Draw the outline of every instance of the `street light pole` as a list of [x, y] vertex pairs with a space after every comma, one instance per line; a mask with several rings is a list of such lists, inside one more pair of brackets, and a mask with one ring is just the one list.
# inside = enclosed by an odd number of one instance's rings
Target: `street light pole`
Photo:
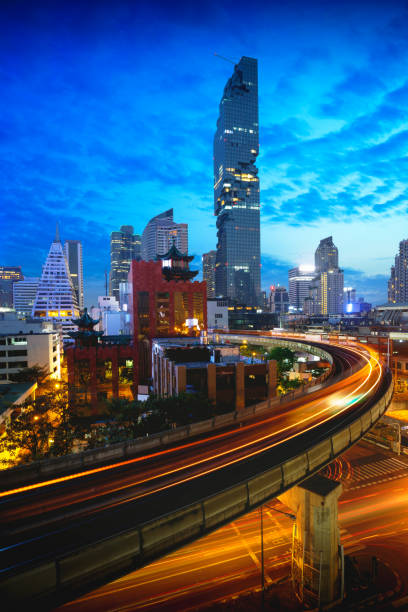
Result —
[[264, 610], [265, 591], [264, 590], [264, 553], [263, 530], [263, 508], [261, 505], [260, 510], [261, 532], [261, 592], [262, 590], [261, 597], [261, 610]]

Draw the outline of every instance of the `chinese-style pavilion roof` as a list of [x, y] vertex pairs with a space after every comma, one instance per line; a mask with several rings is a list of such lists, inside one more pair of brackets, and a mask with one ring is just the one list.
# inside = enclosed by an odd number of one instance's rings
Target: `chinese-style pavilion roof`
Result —
[[72, 319], [72, 323], [73, 323], [78, 326], [78, 328], [86, 329], [92, 331], [93, 331], [93, 327], [97, 324], [98, 324], [99, 320], [95, 320], [91, 318], [87, 311], [87, 308], [85, 307], [79, 319]]
[[192, 261], [195, 256], [190, 256], [186, 253], [181, 253], [176, 246], [173, 238], [173, 243], [168, 252], [163, 255], [157, 255], [157, 260], [180, 260], [188, 262]]

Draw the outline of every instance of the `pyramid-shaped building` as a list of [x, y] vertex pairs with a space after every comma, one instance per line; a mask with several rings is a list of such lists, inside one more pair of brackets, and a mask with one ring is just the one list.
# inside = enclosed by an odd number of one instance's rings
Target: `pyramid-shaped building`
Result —
[[72, 318], [79, 318], [79, 308], [76, 293], [71, 278], [61, 242], [57, 225], [56, 235], [52, 243], [45, 263], [43, 269], [32, 311], [33, 318], [38, 318], [53, 321], [58, 325], [62, 325], [63, 337], [68, 339], [68, 332], [76, 330], [76, 326], [72, 323]]

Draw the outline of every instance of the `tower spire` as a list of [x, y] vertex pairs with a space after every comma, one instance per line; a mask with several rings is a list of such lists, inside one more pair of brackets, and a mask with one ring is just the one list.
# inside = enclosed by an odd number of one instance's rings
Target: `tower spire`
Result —
[[59, 225], [57, 221], [56, 223], [56, 231], [55, 235], [54, 242], [61, 242], [60, 238]]

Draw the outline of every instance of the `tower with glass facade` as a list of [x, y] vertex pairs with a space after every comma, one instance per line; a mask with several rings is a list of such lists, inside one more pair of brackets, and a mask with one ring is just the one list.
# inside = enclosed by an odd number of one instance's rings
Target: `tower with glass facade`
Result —
[[80, 309], [84, 309], [84, 298], [83, 273], [82, 242], [75, 240], [66, 240], [64, 244], [64, 251], [68, 266], [69, 271], [73, 285], [77, 295], [78, 304]]
[[204, 253], [202, 257], [203, 276], [203, 280], [206, 281], [207, 287], [207, 299], [214, 299], [216, 295], [215, 292], [215, 276], [216, 254], [216, 250], [212, 250], [207, 253]]
[[119, 284], [126, 281], [127, 283], [131, 260], [140, 260], [141, 256], [141, 239], [140, 235], [134, 233], [133, 226], [127, 225], [121, 226], [119, 231], [111, 232], [110, 249], [111, 260], [110, 281], [110, 295], [115, 297], [119, 302]]
[[217, 128], [214, 138], [214, 210], [217, 221], [216, 295], [237, 302], [250, 305], [258, 304], [260, 297], [260, 194], [258, 170], [255, 164], [259, 151], [258, 96], [258, 71], [256, 58], [242, 57], [226, 85], [220, 102]]
[[151, 219], [146, 226], [143, 232], [141, 242], [141, 258], [145, 261], [155, 261], [157, 257], [165, 254], [174, 243], [179, 250], [184, 253], [188, 253], [188, 225], [184, 223], [176, 223], [173, 219], [173, 209], [169, 209]]

